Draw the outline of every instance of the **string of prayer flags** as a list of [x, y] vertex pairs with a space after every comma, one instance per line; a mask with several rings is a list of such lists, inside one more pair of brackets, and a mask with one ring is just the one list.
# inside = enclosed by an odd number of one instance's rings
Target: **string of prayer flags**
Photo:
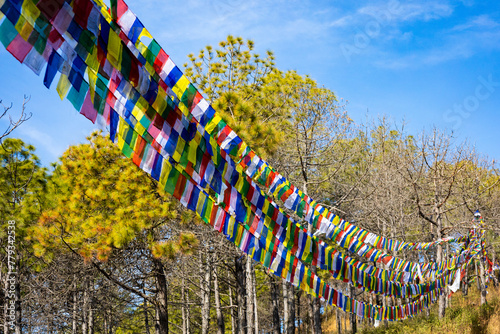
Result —
[[[213, 110], [204, 99], [200, 99], [198, 105], [194, 106], [193, 99], [182, 98], [186, 95], [196, 95], [194, 88], [153, 38], [149, 40], [151, 44], [147, 45], [137, 37], [141, 35], [152, 37], [135, 15], [122, 0], [118, 0], [112, 10], [116, 16], [117, 24], [122, 28], [122, 32], [133, 42], [127, 44], [132, 51], [139, 50], [139, 54], [147, 60], [144, 64], [153, 77], [155, 73], [163, 79], [179, 101], [179, 107], [183, 113], [188, 113], [206, 126], [206, 130], [210, 135], [220, 145], [220, 149], [230, 157], [255, 181], [264, 186], [269, 186], [274, 196], [282, 200], [285, 207], [296, 212], [298, 216], [304, 219], [318, 229], [317, 234], [326, 234], [329, 238], [336, 229], [336, 224], [342, 220], [317, 203], [290, 183], [253, 152]], [[408, 249], [424, 250], [442, 243], [455, 242], [460, 242], [460, 240], [448, 238], [428, 243], [416, 243], [402, 242], [382, 237], [374, 244], [374, 234], [355, 227], [356, 237], [361, 236], [369, 242], [376, 248], [397, 251]]]
[[[415, 293], [421, 297], [418, 301], [405, 305], [400, 308], [382, 307], [365, 303], [346, 296], [325, 283], [307, 267], [284, 247], [280, 244], [269, 247], [263, 239], [256, 238], [248, 229], [248, 225], [244, 225], [228, 213], [206, 194], [200, 190], [197, 200], [198, 204], [190, 207], [196, 207], [197, 213], [204, 221], [223, 234], [241, 250], [263, 265], [276, 275], [299, 287], [313, 296], [326, 301], [331, 305], [339, 307], [348, 312], [353, 312], [362, 317], [370, 317], [382, 320], [388, 320], [392, 321], [412, 316], [421, 311], [431, 303], [436, 300], [436, 296], [442, 293], [445, 282], [438, 280], [425, 290]], [[178, 167], [171, 167], [166, 169], [170, 180], [175, 180], [165, 189], [171, 193], [183, 203], [193, 203], [193, 199], [184, 197], [190, 190], [188, 183], [193, 181], [174, 170]], [[127, 150], [137, 148], [137, 145], [129, 146], [125, 143], [121, 143], [123, 149]], [[160, 178], [160, 183], [165, 180], [164, 176]], [[125, 125], [130, 132], [131, 128]]]
[[[228, 143], [228, 139], [232, 138], [239, 143], [243, 143], [236, 136], [215, 113], [211, 112], [207, 114], [204, 114], [214, 118], [207, 122], [206, 128], [210, 133], [211, 138], [217, 138], [216, 139], [216, 143], [220, 145], [220, 153], [224, 152], [224, 146]], [[167, 85], [174, 92], [178, 86], [178, 82], [182, 82], [185, 87], [187, 80], [178, 69], [168, 56], [160, 58], [168, 60], [164, 63], [165, 67], [160, 67], [161, 62], [157, 62], [158, 58], [154, 60], [150, 60], [149, 64], [156, 64], [155, 69], [161, 78], [165, 77]], [[116, 3], [124, 9], [122, 10], [117, 10], [118, 24], [123, 23], [126, 31], [127, 29], [127, 25], [124, 21], [131, 22], [139, 22], [131, 12], [126, 5], [119, 1]], [[154, 54], [162, 55], [161, 49], [153, 40], [148, 48], [142, 44], [142, 41], [138, 40], [135, 46], [139, 49], [145, 51], [142, 53], [145, 59], [152, 54], [147, 52], [152, 44], [155, 50]], [[264, 205], [271, 204], [265, 207], [275, 211], [271, 212], [267, 210], [263, 210], [264, 208], [256, 206], [256, 209], [264, 211], [269, 216], [273, 218], [277, 210], [279, 215], [283, 215], [284, 214], [272, 200], [270, 203], [264, 203]], [[382, 259], [386, 262], [391, 261], [391, 257], [387, 256], [380, 252], [373, 252], [369, 255], [379, 263]], [[229, 155], [221, 156], [230, 166], [226, 169], [233, 172], [237, 171], [241, 173], [236, 166], [231, 164], [232, 160], [228, 157], [232, 154], [230, 152]], [[251, 183], [247, 191], [252, 191], [252, 194], [261, 193], [259, 189]], [[217, 158], [220, 159], [219, 155], [219, 146], [215, 146], [213, 159], [217, 154]], [[442, 270], [443, 266], [439, 267], [439, 264], [431, 264], [434, 266], [430, 270]], [[336, 243], [340, 245], [345, 246], [347, 238]], [[183, 113], [188, 112], [188, 107], [193, 107], [184, 104], [185, 109], [184, 109]], [[224, 175], [226, 180], [231, 179], [235, 180], [233, 175], [227, 178], [227, 174]], [[166, 68], [167, 62], [171, 69], [167, 76], [166, 72], [169, 68]], [[181, 97], [178, 104], [179, 108], [183, 106]], [[214, 137], [215, 129], [221, 129], [215, 137]], [[403, 268], [410, 268], [410, 270], [416, 266], [403, 266]], [[258, 199], [254, 198], [254, 206], [258, 203]], [[174, 79], [170, 78], [170, 73], [174, 73]], [[269, 200], [266, 195], [264, 202], [268, 202]], [[351, 247], [358, 246], [358, 251], [361, 245], [352, 245]], [[221, 188], [215, 189], [218, 194]], [[176, 94], [178, 99], [182, 95]], [[248, 196], [248, 192], [241, 195]], [[196, 115], [192, 113], [187, 115], [189, 116]], [[122, 20], [122, 15], [127, 18]], [[204, 101], [201, 98], [199, 104]], [[199, 121], [204, 121], [200, 117]], [[175, 85], [171, 83], [175, 81]], [[237, 190], [241, 193], [241, 189]], [[132, 44], [128, 43], [129, 47]], [[318, 242], [321, 244], [321, 241], [315, 241]], [[205, 107], [206, 103], [202, 106]], [[149, 63], [145, 63], [146, 66]], [[206, 133], [202, 133], [204, 136]], [[244, 182], [240, 182], [241, 185]], [[289, 216], [285, 216], [289, 219]], [[142, 24], [139, 25], [143, 27]], [[143, 31], [145, 31], [142, 27]], [[184, 96], [183, 92], [182, 96]]]
[[[248, 229], [248, 225], [236, 224], [237, 220], [221, 207], [201, 190], [196, 197], [198, 204], [194, 205], [193, 197], [186, 198], [187, 193], [194, 193], [185, 189], [190, 189], [189, 182], [194, 183], [177, 171], [176, 167], [170, 166], [160, 177], [160, 183], [167, 179], [164, 175], [169, 174], [168, 180], [173, 180], [165, 189], [183, 203], [188, 203], [188, 208], [196, 208], [196, 213], [207, 223], [220, 232], [224, 233], [228, 239], [244, 252], [248, 254], [256, 261], [261, 263], [276, 275], [299, 287], [308, 293], [326, 301], [331, 305], [337, 306], [348, 312], [355, 312], [360, 316], [374, 317], [383, 320], [398, 320], [394, 309], [367, 304], [346, 296], [327, 285], [307, 267], [284, 247], [278, 244], [270, 247], [266, 244], [266, 240], [256, 238]], [[436, 281], [431, 288], [425, 291], [420, 291], [421, 299], [409, 305], [404, 305], [398, 317], [403, 318], [414, 315], [422, 310], [430, 301], [435, 300], [435, 295], [442, 293], [444, 285], [441, 281]], [[137, 149], [138, 144], [130, 146], [119, 140], [119, 144], [124, 152]], [[127, 131], [134, 131], [125, 124], [119, 123], [127, 128]], [[164, 160], [163, 166], [168, 166], [168, 160]], [[360, 308], [368, 312], [358, 312]]]
[[[75, 81], [72, 80], [73, 87], [76, 86], [78, 90], [71, 90], [70, 93], [71, 93], [68, 97], [77, 109], [82, 105], [82, 112], [85, 116], [95, 122], [96, 113], [92, 113], [92, 108], [89, 108], [89, 101], [88, 94], [84, 99], [84, 95], [80, 93], [80, 88], [82, 84], [83, 80], [80, 79]], [[49, 64], [54, 65], [52, 64], [56, 63], [55, 67], [58, 67], [60, 64], [61, 57], [58, 56], [58, 54], [53, 52], [49, 59]], [[46, 75], [46, 84], [52, 80], [50, 79], [47, 80], [47, 77], [52, 77], [55, 75]], [[65, 77], [62, 74], [60, 82], [64, 82]], [[65, 59], [72, 58], [68, 56], [68, 52], [66, 52], [66, 56]], [[115, 55], [115, 58], [119, 58], [119, 57]], [[58, 88], [62, 85], [58, 84]], [[80, 77], [76, 76], [77, 80]], [[79, 60], [76, 57], [75, 60]], [[55, 58], [58, 61], [54, 61]], [[74, 85], [76, 81], [77, 85]], [[58, 16], [61, 14], [59, 12]], [[66, 12], [66, 16], [68, 16]], [[63, 46], [65, 45], [67, 44], [63, 44]], [[46, 72], [49, 73], [49, 71]], [[84, 102], [87, 101], [87, 103]], [[74, 73], [76, 72], [71, 72]]]
[[[78, 109], [78, 106], [82, 104], [83, 96], [82, 94], [79, 99], [73, 98], [72, 104], [73, 103]], [[84, 111], [82, 113], [87, 117], [92, 119], [93, 121], [95, 118], [95, 114], [90, 113], [90, 114]], [[51, 55], [51, 59], [50, 58], [49, 63], [51, 63], [51, 60], [58, 58], [52, 56], [58, 55], [56, 53], [52, 53]], [[88, 95], [85, 99], [85, 101], [88, 101]], [[69, 98], [71, 99], [71, 95]], [[63, 76], [62, 78], [64, 78]], [[77, 96], [78, 98], [78, 95]]]

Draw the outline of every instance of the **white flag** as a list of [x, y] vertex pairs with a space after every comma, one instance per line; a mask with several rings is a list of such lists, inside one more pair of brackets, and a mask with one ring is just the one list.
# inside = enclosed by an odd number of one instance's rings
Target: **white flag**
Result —
[[449, 289], [455, 293], [460, 287], [460, 283], [461, 271], [459, 268], [457, 272], [456, 271], [456, 276], [454, 281], [452, 285], [449, 286]]

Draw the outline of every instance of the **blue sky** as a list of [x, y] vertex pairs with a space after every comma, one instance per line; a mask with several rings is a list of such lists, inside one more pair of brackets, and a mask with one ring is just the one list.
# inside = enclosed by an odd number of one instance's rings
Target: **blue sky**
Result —
[[[499, 134], [497, 128], [500, 122], [500, 3], [493, 1], [387, 1], [229, 0], [162, 0], [128, 0], [128, 4], [164, 49], [178, 65], [185, 64], [188, 53], [196, 53], [207, 44], [215, 45], [229, 34], [254, 40], [257, 51], [263, 54], [268, 49], [275, 52], [277, 66], [283, 70], [295, 70], [302, 74], [307, 74], [348, 102], [347, 111], [356, 122], [385, 115], [395, 122], [406, 121], [407, 131], [414, 135], [436, 126], [444, 130], [453, 131], [459, 140], [468, 140], [477, 147], [478, 151], [498, 161], [500, 157]], [[13, 116], [17, 116], [24, 94], [32, 96], [26, 108], [34, 116], [12, 134], [36, 146], [38, 154], [45, 166], [56, 160], [69, 145], [83, 142], [95, 126], [75, 111], [69, 102], [60, 100], [54, 87], [48, 91], [43, 85], [43, 77], [38, 77], [23, 65], [19, 64], [4, 48], [0, 46], [0, 98], [6, 104], [13, 103]], [[0, 129], [5, 128], [5, 120], [0, 120]]]

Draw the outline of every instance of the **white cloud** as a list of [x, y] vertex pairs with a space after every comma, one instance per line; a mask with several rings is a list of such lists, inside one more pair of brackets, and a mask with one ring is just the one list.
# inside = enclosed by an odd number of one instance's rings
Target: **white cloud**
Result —
[[499, 27], [500, 25], [498, 22], [493, 19], [488, 15], [479, 15], [481, 16], [476, 16], [471, 18], [466, 22], [462, 24], [457, 25], [450, 30], [452, 31], [462, 31], [474, 29], [493, 29]]
[[344, 27], [352, 25], [354, 22], [354, 16], [350, 15], [347, 15], [336, 19], [329, 24], [331, 28], [332, 27]]
[[341, 27], [358, 26], [366, 24], [368, 16], [369, 17], [382, 25], [397, 25], [401, 23], [412, 21], [429, 21], [444, 18], [450, 16], [453, 12], [453, 7], [447, 4], [438, 2], [428, 2], [424, 3], [418, 2], [406, 2], [402, 3], [396, 0], [391, 0], [363, 6], [352, 13], [346, 14], [334, 20], [329, 24], [333, 27]]
[[[387, 12], [389, 16], [389, 20], [396, 23], [398, 22], [415, 21], [427, 21], [439, 19], [450, 16], [453, 12], [453, 8], [449, 5], [436, 2], [422, 3], [418, 2], [412, 3], [400, 3], [395, 1], [393, 5], [383, 9], [381, 13]], [[374, 10], [368, 6], [360, 9], [360, 13], [364, 11], [367, 15], [370, 9]]]

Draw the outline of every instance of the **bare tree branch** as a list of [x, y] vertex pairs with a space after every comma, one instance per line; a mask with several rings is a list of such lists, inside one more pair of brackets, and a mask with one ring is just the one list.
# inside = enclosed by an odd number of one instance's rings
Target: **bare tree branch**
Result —
[[12, 108], [12, 103], [8, 106], [3, 104], [2, 100], [0, 100], [0, 104], [4, 109], [3, 113], [0, 114], [0, 119], [5, 118], [7, 115], [9, 119], [9, 123], [7, 127], [4, 131], [0, 136], [0, 142], [11, 133], [18, 127], [23, 123], [28, 120], [32, 117], [32, 113], [26, 113], [26, 105], [31, 98], [25, 95], [23, 99], [23, 102], [21, 110], [21, 114], [18, 119], [14, 120], [9, 112]]

